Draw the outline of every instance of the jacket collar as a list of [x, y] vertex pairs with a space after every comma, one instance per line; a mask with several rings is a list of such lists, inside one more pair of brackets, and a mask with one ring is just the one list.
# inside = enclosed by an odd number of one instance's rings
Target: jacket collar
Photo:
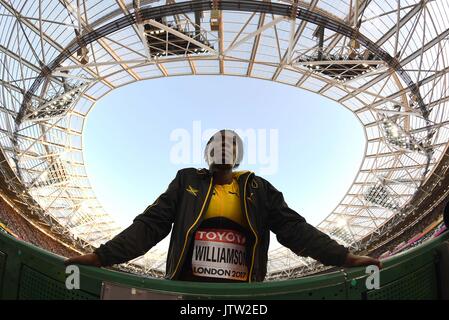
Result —
[[[233, 171], [233, 177], [236, 177], [238, 181], [241, 178], [239, 177], [244, 177], [254, 172], [250, 171], [251, 170], [241, 170], [239, 171]], [[212, 174], [210, 170], [206, 168], [199, 168], [201, 169], [197, 169], [197, 174], [206, 178], [210, 178]]]

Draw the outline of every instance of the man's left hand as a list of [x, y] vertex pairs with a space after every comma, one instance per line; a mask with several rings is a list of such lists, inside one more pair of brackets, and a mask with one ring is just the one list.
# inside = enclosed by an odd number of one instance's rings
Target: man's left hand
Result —
[[370, 256], [363, 256], [355, 255], [351, 253], [348, 253], [346, 259], [346, 260], [343, 266], [346, 267], [353, 267], [362, 266], [375, 265], [381, 269], [383, 265], [381, 261], [377, 259], [369, 257]]

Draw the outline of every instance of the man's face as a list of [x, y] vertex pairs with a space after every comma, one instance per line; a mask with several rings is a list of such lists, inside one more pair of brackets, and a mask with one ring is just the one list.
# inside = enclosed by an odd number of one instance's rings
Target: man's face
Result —
[[218, 132], [213, 136], [213, 140], [211, 142], [208, 146], [208, 157], [209, 169], [212, 171], [228, 170], [233, 168], [235, 164], [237, 157], [237, 140], [234, 134], [222, 132]]

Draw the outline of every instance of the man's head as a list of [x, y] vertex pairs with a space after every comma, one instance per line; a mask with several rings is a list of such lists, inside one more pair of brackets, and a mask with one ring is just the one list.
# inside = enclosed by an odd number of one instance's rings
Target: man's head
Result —
[[236, 132], [232, 130], [223, 129], [214, 134], [207, 143], [204, 153], [205, 160], [211, 171], [223, 170], [227, 170], [235, 168], [239, 166], [243, 158], [243, 142]]

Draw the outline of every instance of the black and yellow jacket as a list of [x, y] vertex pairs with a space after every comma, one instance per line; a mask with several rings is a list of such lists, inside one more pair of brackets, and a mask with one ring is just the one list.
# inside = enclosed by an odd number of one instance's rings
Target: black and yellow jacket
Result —
[[[179, 279], [180, 274], [193, 234], [202, 221], [212, 195], [213, 185], [212, 175], [208, 169], [185, 168], [178, 171], [175, 178], [169, 185], [166, 191], [158, 197], [154, 203], [146, 208], [144, 212], [135, 218], [133, 224], [112, 239], [98, 248], [95, 253], [99, 256], [102, 266], [106, 266], [126, 262], [146, 253], [150, 249], [169, 234], [173, 226], [166, 265], [166, 279]], [[348, 250], [333, 240], [329, 236], [307, 223], [305, 219], [287, 205], [281, 193], [266, 180], [250, 171], [243, 171], [237, 177], [239, 186], [242, 211], [246, 217], [254, 240], [249, 243], [249, 281], [263, 281], [266, 275], [270, 235], [270, 231], [275, 233], [279, 242], [298, 255], [311, 257], [327, 265], [340, 266], [344, 264]]]

